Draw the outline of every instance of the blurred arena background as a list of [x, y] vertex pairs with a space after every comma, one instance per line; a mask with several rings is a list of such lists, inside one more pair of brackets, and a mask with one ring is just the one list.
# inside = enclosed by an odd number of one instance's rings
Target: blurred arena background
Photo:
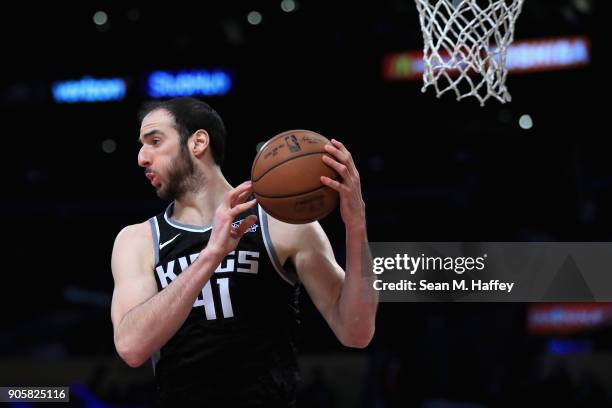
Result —
[[[607, 81], [603, 60], [607, 42], [600, 23], [603, 0], [527, 0], [516, 26], [515, 41], [547, 40], [543, 46], [527, 47], [521, 58], [527, 69], [510, 73], [507, 83], [514, 101], [504, 105], [492, 100], [482, 109], [474, 99], [458, 102], [450, 95], [437, 100], [431, 91], [422, 95], [417, 65], [401, 55], [422, 49], [422, 38], [414, 0], [361, 1], [233, 1], [123, 5], [104, 2], [3, 6], [0, 106], [3, 134], [3, 253], [0, 343], [0, 385], [70, 385], [72, 407], [150, 406], [153, 376], [149, 363], [134, 371], [121, 362], [114, 351], [109, 311], [112, 289], [110, 258], [114, 237], [123, 225], [141, 222], [164, 208], [137, 165], [138, 108], [143, 101], [191, 92], [210, 103], [224, 118], [229, 133], [224, 172], [235, 185], [248, 178], [256, 144], [286, 129], [306, 128], [343, 141], [353, 153], [361, 173], [370, 241], [612, 241], [612, 166], [609, 159]], [[586, 407], [612, 405], [612, 342], [609, 304], [380, 304], [376, 338], [366, 350], [343, 349], [307, 297], [303, 298], [300, 344], [303, 379], [300, 407], [487, 407], [542, 406]], [[343, 264], [344, 227], [337, 211], [322, 222]]]

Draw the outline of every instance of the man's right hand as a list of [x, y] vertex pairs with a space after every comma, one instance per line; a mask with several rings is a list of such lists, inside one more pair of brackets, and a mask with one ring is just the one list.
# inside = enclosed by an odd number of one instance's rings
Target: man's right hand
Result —
[[216, 210], [213, 219], [211, 235], [206, 250], [223, 257], [235, 249], [240, 239], [244, 234], [257, 220], [257, 216], [251, 214], [243, 220], [238, 227], [233, 227], [232, 224], [237, 216], [241, 213], [253, 207], [256, 203], [256, 199], [245, 202], [246, 198], [252, 193], [252, 185], [251, 181], [246, 181], [225, 194], [222, 204]]

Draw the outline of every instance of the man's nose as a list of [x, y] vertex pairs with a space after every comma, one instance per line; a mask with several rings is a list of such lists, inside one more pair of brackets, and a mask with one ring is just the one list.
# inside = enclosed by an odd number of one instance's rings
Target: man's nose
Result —
[[150, 159], [150, 155], [148, 154], [146, 150], [146, 146], [142, 146], [139, 151], [138, 156], [138, 165], [142, 167], [149, 167], [151, 163]]

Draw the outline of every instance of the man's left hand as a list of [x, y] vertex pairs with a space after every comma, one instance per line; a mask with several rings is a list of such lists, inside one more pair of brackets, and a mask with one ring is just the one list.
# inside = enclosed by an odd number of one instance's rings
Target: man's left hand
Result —
[[347, 228], [361, 228], [365, 227], [365, 204], [362, 198], [360, 182], [360, 177], [353, 160], [351, 154], [342, 143], [334, 139], [332, 139], [330, 144], [325, 144], [325, 149], [329, 156], [325, 154], [322, 158], [324, 163], [333, 169], [341, 176], [342, 180], [338, 181], [325, 176], [321, 176], [321, 182], [339, 193], [340, 199], [340, 206], [341, 216]]

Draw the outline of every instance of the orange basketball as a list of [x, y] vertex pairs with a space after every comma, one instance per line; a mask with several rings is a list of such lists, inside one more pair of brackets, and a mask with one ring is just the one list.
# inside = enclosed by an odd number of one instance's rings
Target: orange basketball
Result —
[[340, 177], [337, 172], [322, 161], [322, 156], [327, 154], [323, 146], [330, 141], [320, 134], [307, 130], [291, 130], [276, 135], [264, 144], [256, 156], [252, 167], [251, 178], [255, 195], [259, 203], [271, 216], [284, 222], [298, 224], [311, 222], [325, 217], [338, 205], [339, 197], [337, 192], [321, 183], [320, 176], [326, 176], [339, 181]]

